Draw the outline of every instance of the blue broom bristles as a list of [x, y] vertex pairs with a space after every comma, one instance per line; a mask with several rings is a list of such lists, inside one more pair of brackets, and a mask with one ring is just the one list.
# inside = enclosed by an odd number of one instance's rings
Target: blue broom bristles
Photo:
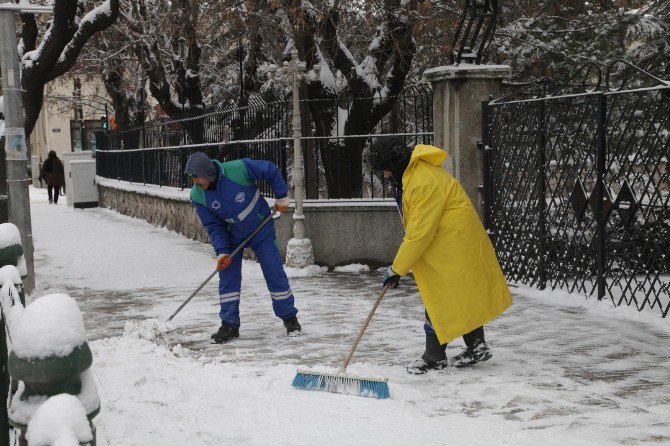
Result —
[[293, 380], [292, 387], [299, 389], [310, 390], [316, 390], [356, 395], [381, 399], [385, 399], [390, 397], [389, 387], [386, 380], [380, 380], [360, 378], [348, 375], [333, 375], [299, 371]]

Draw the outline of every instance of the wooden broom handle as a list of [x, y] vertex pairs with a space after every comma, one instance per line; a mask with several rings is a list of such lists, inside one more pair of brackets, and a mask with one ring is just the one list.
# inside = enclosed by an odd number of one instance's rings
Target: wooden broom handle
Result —
[[340, 371], [342, 373], [344, 373], [363, 335], [373, 316], [383, 297], [387, 290], [391, 287], [392, 283], [388, 283], [384, 288], [376, 300], [356, 338], [341, 366]]

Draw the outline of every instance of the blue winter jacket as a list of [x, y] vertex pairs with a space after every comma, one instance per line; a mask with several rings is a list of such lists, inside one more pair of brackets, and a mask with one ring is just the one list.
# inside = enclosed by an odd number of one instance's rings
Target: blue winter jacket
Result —
[[[202, 223], [208, 231], [213, 246], [217, 254], [230, 253], [243, 240], [251, 234], [270, 213], [270, 208], [254, 182], [262, 180], [268, 182], [276, 198], [287, 197], [288, 189], [276, 165], [268, 161], [244, 158], [223, 163], [213, 160], [219, 171], [216, 187], [204, 190], [195, 184], [191, 190], [190, 198]], [[269, 224], [256, 237], [265, 236], [268, 231], [273, 232], [273, 225]]]

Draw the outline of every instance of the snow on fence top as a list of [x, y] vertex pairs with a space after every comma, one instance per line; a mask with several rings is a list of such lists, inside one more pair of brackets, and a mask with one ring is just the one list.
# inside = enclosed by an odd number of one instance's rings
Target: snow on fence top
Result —
[[0, 249], [4, 248], [21, 243], [20, 233], [18, 229], [14, 224], [10, 223], [2, 223], [0, 226]]
[[26, 438], [30, 446], [49, 446], [53, 445], [66, 446], [77, 446], [81, 443], [87, 443], [93, 441], [93, 435], [84, 408], [76, 396], [65, 394], [61, 394], [52, 397], [45, 401], [35, 412], [29, 423]]
[[59, 293], [46, 295], [39, 298], [27, 305], [16, 325], [16, 329], [12, 333], [12, 348], [16, 355], [22, 358], [33, 358], [62, 357], [67, 356], [77, 347], [86, 342], [85, 330], [82, 315], [75, 301], [68, 295]]

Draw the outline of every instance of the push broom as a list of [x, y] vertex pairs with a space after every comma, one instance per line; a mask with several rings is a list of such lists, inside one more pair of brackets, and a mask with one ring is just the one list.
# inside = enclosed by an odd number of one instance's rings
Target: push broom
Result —
[[335, 373], [323, 373], [317, 372], [307, 369], [298, 369], [292, 384], [293, 388], [309, 390], [318, 390], [331, 392], [357, 395], [382, 399], [385, 399], [390, 397], [388, 382], [388, 378], [374, 378], [357, 376], [346, 373], [346, 369], [367, 327], [384, 295], [392, 284], [387, 284], [378, 297], [367, 317], [339, 370]]

